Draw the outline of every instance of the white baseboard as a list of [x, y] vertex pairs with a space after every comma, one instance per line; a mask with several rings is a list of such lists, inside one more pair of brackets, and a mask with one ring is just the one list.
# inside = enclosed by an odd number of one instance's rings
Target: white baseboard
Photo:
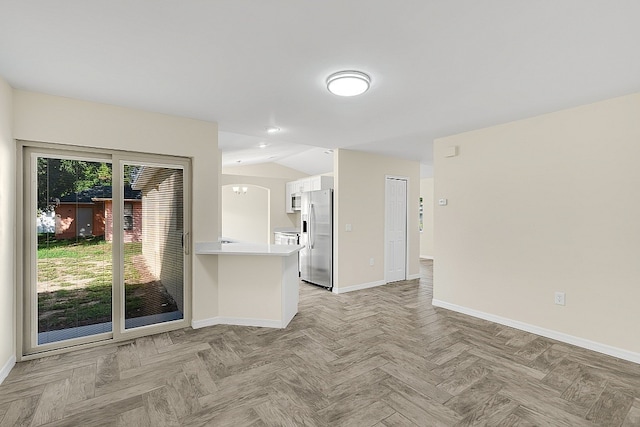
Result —
[[225, 317], [218, 316], [216, 317], [200, 320], [192, 320], [192, 328], [197, 329], [210, 326], [219, 325], [253, 326], [256, 327], [279, 328], [280, 329], [285, 327], [282, 322], [277, 320], [245, 318]]
[[387, 283], [384, 280], [372, 282], [345, 287], [341, 287], [339, 288], [334, 286], [332, 290], [333, 293], [340, 294], [359, 290], [366, 289], [379, 286], [386, 284]]
[[435, 257], [426, 255], [422, 256], [422, 255], [418, 258], [423, 259], [430, 260], [434, 260], [434, 258]]
[[548, 329], [522, 322], [487, 313], [439, 300], [433, 299], [432, 304], [433, 306], [447, 309], [471, 316], [539, 335], [590, 350], [640, 364], [640, 353], [633, 352], [604, 344], [566, 334], [558, 331]]
[[0, 385], [5, 380], [16, 363], [16, 359], [15, 355], [14, 355], [9, 358], [0, 371]]
[[280, 328], [286, 328], [293, 319], [298, 312], [297, 313], [297, 309], [296, 312], [288, 319], [284, 319], [286, 320], [282, 322]]
[[405, 280], [410, 280], [419, 279], [421, 277], [420, 274], [421, 273], [416, 273], [418, 274], [407, 275], [407, 279]]

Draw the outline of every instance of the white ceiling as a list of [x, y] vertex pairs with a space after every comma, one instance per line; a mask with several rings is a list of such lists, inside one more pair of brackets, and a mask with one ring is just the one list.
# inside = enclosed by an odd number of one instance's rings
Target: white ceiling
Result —
[[[0, 0], [0, 75], [17, 88], [218, 122], [224, 164], [274, 161], [310, 173], [318, 173], [327, 157], [324, 149], [342, 147], [419, 160], [425, 175], [431, 173], [432, 139], [624, 94], [640, 91], [640, 57], [637, 46], [640, 39], [640, 0], [401, 0], [196, 0], [29, 0]], [[324, 83], [328, 74], [345, 69], [363, 70], [372, 77], [372, 89], [358, 98], [342, 98], [329, 94]], [[273, 125], [283, 129], [277, 135], [266, 135], [265, 127]], [[255, 147], [263, 140], [270, 145], [262, 150]]]

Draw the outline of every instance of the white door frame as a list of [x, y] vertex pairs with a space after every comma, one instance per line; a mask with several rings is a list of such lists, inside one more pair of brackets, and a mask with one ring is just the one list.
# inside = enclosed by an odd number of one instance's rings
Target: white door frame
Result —
[[404, 280], [407, 280], [409, 269], [409, 236], [408, 232], [409, 222], [409, 204], [410, 184], [410, 180], [408, 176], [389, 175], [385, 175], [385, 199], [384, 244], [384, 283], [390, 283], [387, 272], [388, 272], [387, 257], [387, 241], [388, 239], [386, 210], [388, 197], [387, 190], [387, 180], [402, 180], [406, 182], [405, 209], [406, 218], [405, 219], [405, 275]]

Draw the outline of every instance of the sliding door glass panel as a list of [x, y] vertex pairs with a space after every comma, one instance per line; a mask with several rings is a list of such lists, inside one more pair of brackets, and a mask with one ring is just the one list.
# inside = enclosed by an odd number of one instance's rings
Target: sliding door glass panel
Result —
[[123, 163], [123, 190], [122, 221], [124, 300], [125, 329], [130, 329], [183, 319], [184, 315], [184, 293], [185, 285], [183, 244], [184, 240], [184, 185], [182, 168], [128, 163]]
[[37, 344], [40, 345], [104, 333], [112, 331], [112, 253], [111, 232], [106, 225], [112, 199], [112, 168], [110, 163], [78, 159], [59, 158], [36, 155], [35, 160], [36, 203], [28, 214], [36, 216], [34, 255], [36, 275], [36, 283], [31, 293], [32, 305], [35, 309], [32, 318], [37, 325]]

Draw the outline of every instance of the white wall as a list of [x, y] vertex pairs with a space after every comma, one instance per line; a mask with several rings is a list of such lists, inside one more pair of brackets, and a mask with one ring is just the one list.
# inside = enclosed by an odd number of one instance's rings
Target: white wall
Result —
[[288, 181], [294, 181], [300, 178], [303, 178], [309, 175], [302, 172], [271, 162], [269, 163], [265, 163], [249, 165], [226, 166], [222, 169], [222, 173], [228, 175], [238, 175], [259, 177], [280, 178], [284, 178]]
[[268, 244], [271, 240], [270, 227], [270, 204], [269, 189], [253, 185], [243, 184], [236, 185], [241, 192], [243, 187], [248, 189], [246, 193], [236, 194], [233, 190], [235, 184], [223, 185], [221, 189], [222, 197], [222, 236], [244, 242]]
[[286, 182], [291, 180], [287, 178], [274, 178], [254, 176], [230, 175], [224, 173], [221, 177], [221, 185], [237, 184], [241, 186], [244, 185], [254, 185], [263, 187], [269, 189], [270, 219], [269, 242], [273, 244], [273, 233], [275, 228], [292, 227], [298, 228], [299, 224], [300, 213], [287, 214], [285, 210], [285, 198]]
[[[416, 278], [419, 274], [419, 246], [418, 211], [420, 192], [420, 171], [418, 162], [349, 150], [339, 149], [334, 152], [334, 180], [335, 184], [334, 201], [334, 283], [337, 292], [350, 288], [378, 284], [384, 282], [385, 184], [387, 175], [408, 177], [408, 193], [409, 207], [408, 236], [409, 250], [407, 257], [409, 261], [408, 276]], [[345, 231], [345, 224], [352, 224], [352, 232]], [[374, 258], [374, 265], [370, 266], [370, 258]]]
[[[213, 241], [218, 239], [220, 221], [218, 195], [220, 155], [217, 146], [217, 125], [213, 123], [171, 116], [114, 106], [76, 100], [25, 91], [14, 90], [14, 137], [21, 140], [51, 142], [86, 147], [105, 148], [191, 157], [193, 182], [192, 241]], [[217, 316], [217, 259], [193, 255], [193, 321]]]
[[[434, 300], [519, 322], [559, 334], [562, 339], [578, 339], [580, 344], [640, 362], [640, 341], [637, 328], [640, 323], [640, 187], [640, 93], [440, 139], [435, 142], [435, 198], [448, 198], [448, 206], [435, 208], [435, 245]], [[554, 305], [555, 291], [566, 292], [566, 306]], [[459, 156], [445, 158], [445, 149], [458, 146]]]
[[434, 178], [426, 178], [420, 180], [420, 196], [423, 200], [423, 230], [420, 234], [420, 257], [423, 258], [433, 259], [434, 249], [434, 227]]
[[15, 320], [14, 303], [15, 275], [14, 271], [15, 261], [15, 230], [16, 226], [15, 211], [15, 183], [16, 172], [15, 165], [16, 155], [12, 127], [12, 89], [0, 76], [0, 384], [15, 362]]

